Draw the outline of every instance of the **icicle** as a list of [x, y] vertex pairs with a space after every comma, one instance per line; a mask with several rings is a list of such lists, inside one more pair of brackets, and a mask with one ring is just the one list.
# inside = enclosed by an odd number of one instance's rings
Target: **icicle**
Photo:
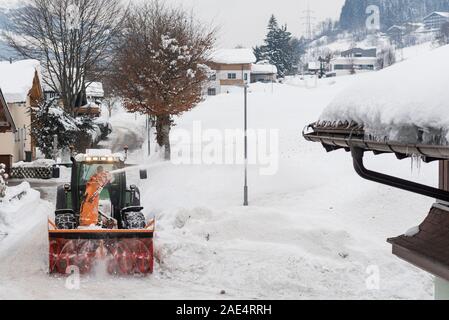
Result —
[[418, 172], [419, 175], [420, 173], [422, 161], [422, 157], [421, 156], [416, 154], [412, 154], [410, 158], [411, 158], [411, 172], [413, 175], [414, 169], [415, 168], [416, 168]]

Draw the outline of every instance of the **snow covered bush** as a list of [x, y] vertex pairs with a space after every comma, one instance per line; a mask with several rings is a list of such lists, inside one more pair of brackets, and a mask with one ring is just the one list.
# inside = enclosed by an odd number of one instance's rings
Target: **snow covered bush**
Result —
[[[37, 145], [46, 158], [52, 158], [54, 147], [54, 136], [57, 136], [58, 150], [66, 149], [77, 141], [85, 141], [84, 139], [92, 140], [92, 136], [94, 131], [94, 124], [90, 118], [74, 118], [61, 107], [60, 107], [55, 99], [41, 103], [33, 112], [33, 124], [31, 128], [31, 133], [36, 142]], [[81, 135], [83, 139], [79, 139]], [[80, 145], [78, 142], [77, 147]]]
[[6, 173], [6, 166], [2, 163], [0, 163], [0, 198], [2, 198], [5, 196], [6, 192], [6, 180], [8, 179], [8, 175]]

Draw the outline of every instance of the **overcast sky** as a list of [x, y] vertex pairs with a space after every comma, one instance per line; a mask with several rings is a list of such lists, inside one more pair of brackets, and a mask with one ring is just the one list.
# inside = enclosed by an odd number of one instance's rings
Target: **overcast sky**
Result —
[[287, 23], [289, 31], [294, 35], [299, 36], [304, 33], [305, 28], [303, 24], [305, 21], [300, 18], [306, 14], [302, 12], [307, 9], [307, 4], [309, 1], [316, 23], [328, 17], [335, 18], [339, 17], [344, 0], [164, 0], [168, 3], [180, 4], [187, 9], [192, 8], [197, 16], [203, 21], [207, 23], [212, 23], [220, 27], [220, 31], [217, 45], [221, 47], [233, 47], [240, 45], [247, 47], [251, 47], [262, 42], [266, 32], [266, 28], [270, 14], [275, 14], [280, 23]]

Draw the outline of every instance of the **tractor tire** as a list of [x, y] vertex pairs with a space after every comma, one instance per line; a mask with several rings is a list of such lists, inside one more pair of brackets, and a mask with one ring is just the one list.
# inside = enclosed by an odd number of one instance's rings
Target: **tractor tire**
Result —
[[56, 215], [55, 219], [55, 223], [58, 229], [61, 229], [72, 230], [77, 228], [77, 223], [75, 215], [71, 213], [63, 213], [65, 214], [60, 214]]
[[144, 229], [146, 225], [146, 223], [145, 218], [142, 212], [127, 212], [125, 215], [125, 223], [126, 229]]
[[67, 209], [66, 196], [64, 188], [64, 186], [58, 186], [57, 190], [56, 205], [56, 210], [58, 210]]

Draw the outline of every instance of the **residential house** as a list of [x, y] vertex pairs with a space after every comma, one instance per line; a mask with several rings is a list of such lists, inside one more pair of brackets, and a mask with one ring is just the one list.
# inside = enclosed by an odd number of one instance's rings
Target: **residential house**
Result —
[[[0, 88], [0, 142], [4, 133], [10, 133], [15, 134], [16, 130], [15, 124], [8, 106]], [[9, 175], [12, 164], [12, 154], [3, 154], [3, 149], [0, 144], [0, 163], [6, 164], [6, 171]]]
[[223, 49], [213, 52], [210, 58], [209, 66], [211, 70], [210, 81], [208, 88], [208, 95], [213, 95], [228, 92], [233, 89], [231, 87], [242, 86], [250, 82], [251, 70], [252, 64], [256, 62], [256, 58], [251, 49]]
[[377, 49], [375, 48], [361, 49], [363, 48], [351, 48], [351, 49], [344, 51], [341, 52], [341, 57], [353, 58], [353, 57], [357, 58], [366, 57], [376, 57], [377, 55]]
[[104, 93], [103, 84], [100, 82], [90, 82], [86, 87], [86, 97], [88, 101], [94, 102], [98, 101], [101, 102], [101, 101], [104, 97]]
[[268, 83], [277, 81], [277, 66], [273, 65], [266, 61], [262, 61], [255, 64], [252, 64], [251, 69], [251, 83], [260, 82]]
[[353, 48], [342, 52], [341, 53], [340, 57], [333, 58], [330, 62], [330, 72], [331, 72], [338, 76], [342, 75], [346, 75], [354, 73], [373, 71], [376, 70], [377, 56], [377, 48], [365, 49], [357, 48]]
[[36, 107], [39, 102], [43, 99], [43, 92], [41, 87], [40, 70], [39, 62], [35, 60], [24, 60], [13, 62], [0, 62], [0, 88], [3, 94], [4, 99], [4, 103], [6, 103], [16, 130], [10, 130], [0, 133], [0, 154], [12, 157], [12, 162], [16, 162], [25, 160], [30, 161], [35, 157], [35, 144], [31, 136], [32, 115], [30, 111], [32, 107]]
[[404, 26], [393, 25], [387, 30], [387, 34], [394, 44], [402, 44], [404, 35], [406, 34], [406, 27]]
[[438, 30], [441, 29], [442, 25], [448, 22], [449, 22], [449, 12], [439, 12], [435, 11], [437, 12], [432, 12], [432, 13], [423, 18], [423, 24], [424, 22], [426, 28], [429, 29], [434, 29]]

